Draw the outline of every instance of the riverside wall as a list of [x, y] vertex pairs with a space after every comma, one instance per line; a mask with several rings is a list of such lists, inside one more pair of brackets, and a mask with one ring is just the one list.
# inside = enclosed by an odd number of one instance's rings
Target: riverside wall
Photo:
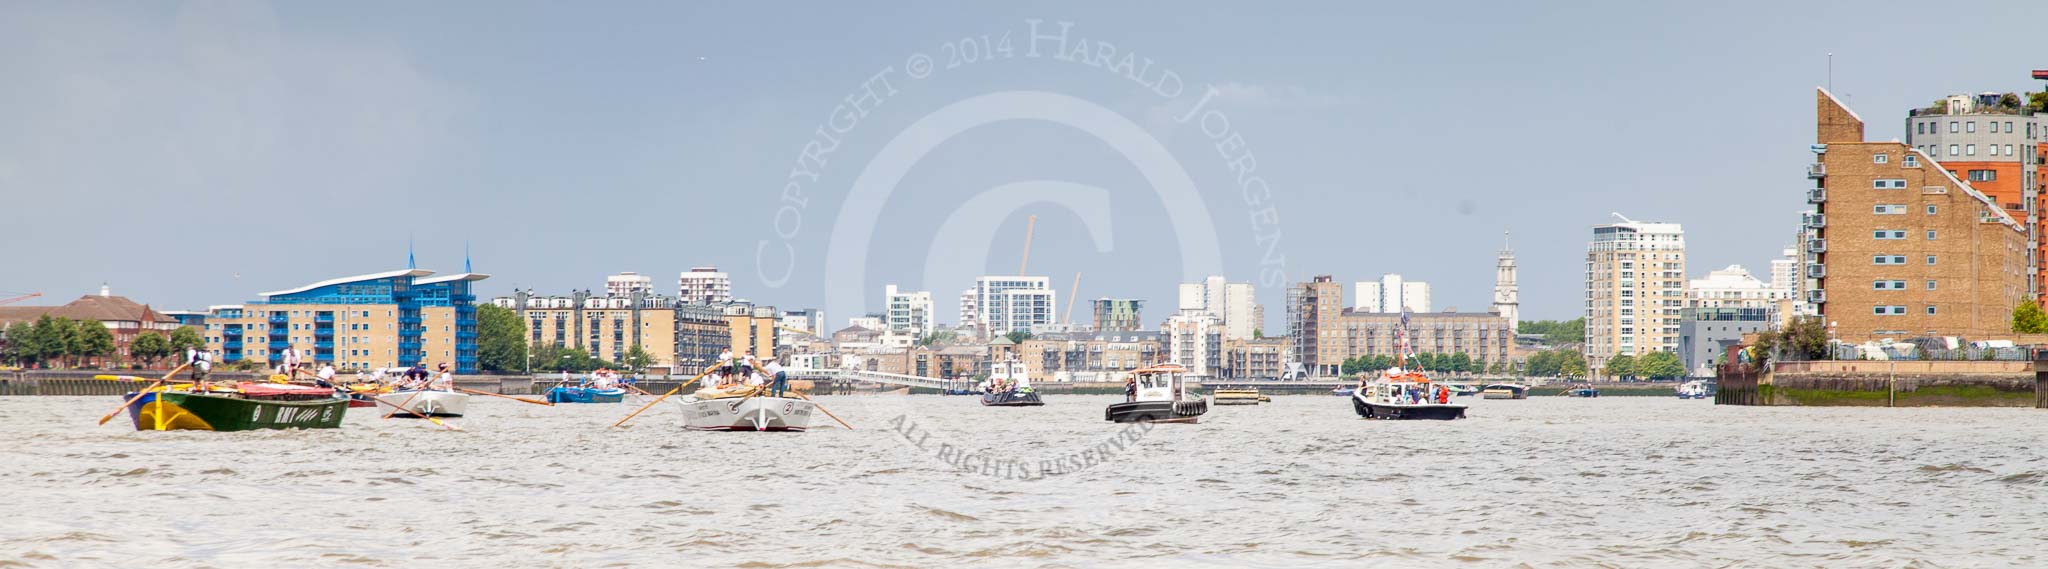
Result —
[[2033, 361], [1815, 361], [1774, 363], [1768, 370], [1751, 370], [1739, 365], [1723, 367], [1719, 377], [1716, 404], [1778, 406], [1955, 407], [2048, 407], [2048, 383], [2038, 379]]

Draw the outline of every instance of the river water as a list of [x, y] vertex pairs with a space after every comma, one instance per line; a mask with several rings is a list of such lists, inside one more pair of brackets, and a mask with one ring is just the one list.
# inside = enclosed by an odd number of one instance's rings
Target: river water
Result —
[[0, 480], [7, 482], [0, 533], [0, 567], [426, 567], [795, 566], [1239, 567], [1596, 567], [2020, 567], [2048, 565], [2048, 410], [1749, 408], [1658, 398], [1472, 400], [1469, 420], [1449, 422], [1365, 422], [1337, 396], [1277, 396], [1270, 405], [1213, 408], [1202, 424], [1130, 428], [1101, 420], [1108, 396], [1054, 396], [1044, 408], [981, 408], [972, 398], [929, 396], [821, 396], [818, 401], [859, 429], [820, 428], [801, 434], [684, 432], [666, 402], [622, 429], [606, 428], [635, 405], [536, 406], [479, 397], [457, 432], [353, 409], [342, 429], [237, 433], [133, 432], [123, 419], [94, 428], [112, 398], [0, 397]]

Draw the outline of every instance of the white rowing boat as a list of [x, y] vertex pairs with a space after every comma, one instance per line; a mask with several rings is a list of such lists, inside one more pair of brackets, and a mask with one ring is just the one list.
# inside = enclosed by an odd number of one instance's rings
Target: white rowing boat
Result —
[[460, 392], [427, 390], [429, 391], [399, 391], [376, 395], [377, 399], [393, 406], [402, 406], [403, 410], [396, 411], [390, 416], [397, 417], [416, 417], [414, 413], [442, 417], [458, 417], [464, 414], [470, 396]]
[[806, 430], [816, 405], [804, 399], [785, 397], [756, 396], [709, 399], [686, 397], [679, 400], [685, 417], [685, 427], [691, 430], [718, 431], [780, 431], [801, 432]]

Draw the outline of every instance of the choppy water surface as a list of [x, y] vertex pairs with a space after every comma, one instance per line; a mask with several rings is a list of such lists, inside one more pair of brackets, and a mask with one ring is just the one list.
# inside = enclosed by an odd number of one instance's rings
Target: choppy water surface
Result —
[[[1473, 401], [1472, 419], [1447, 423], [1360, 421], [1341, 397], [1280, 396], [1267, 406], [1214, 408], [1201, 425], [1158, 425], [1123, 451], [1114, 446], [1124, 428], [1101, 420], [1110, 397], [1051, 396], [1037, 409], [990, 409], [958, 396], [820, 397], [820, 401], [861, 430], [822, 428], [803, 434], [701, 433], [680, 431], [676, 409], [657, 407], [625, 429], [606, 429], [634, 405], [535, 406], [478, 398], [460, 433], [354, 410], [341, 430], [248, 433], [134, 432], [123, 421], [95, 428], [91, 421], [117, 402], [108, 398], [4, 398], [0, 406], [0, 479], [7, 482], [0, 533], [0, 566], [236, 567], [330, 565], [380, 567], [587, 566], [1187, 566], [1891, 566], [2048, 566], [2048, 411], [2024, 409], [1817, 409], [1716, 407], [1703, 402], [1644, 398]], [[962, 449], [991, 449], [1034, 470], [1050, 462], [1078, 473], [1019, 481], [953, 470]]]

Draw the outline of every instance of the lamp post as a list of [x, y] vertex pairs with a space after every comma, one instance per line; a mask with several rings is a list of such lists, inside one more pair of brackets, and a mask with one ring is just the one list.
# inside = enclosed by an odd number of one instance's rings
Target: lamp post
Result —
[[1828, 352], [1828, 359], [1833, 360], [1838, 359], [1836, 344], [1836, 328], [1839, 321], [1830, 321], [1828, 325], [1828, 336], [1829, 340], [1827, 348]]

